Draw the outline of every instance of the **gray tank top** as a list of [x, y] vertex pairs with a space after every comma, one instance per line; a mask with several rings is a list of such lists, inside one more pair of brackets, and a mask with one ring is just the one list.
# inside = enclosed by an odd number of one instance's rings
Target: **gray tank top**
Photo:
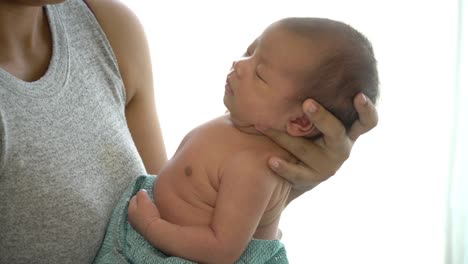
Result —
[[120, 195], [133, 178], [146, 173], [128, 129], [125, 116], [125, 91], [114, 54], [103, 32], [94, 16], [82, 0], [67, 0], [63, 4], [47, 6], [46, 10], [53, 39], [53, 53], [48, 70], [42, 78], [33, 82], [23, 82], [0, 68], [0, 263], [91, 263], [101, 243], [109, 217]]

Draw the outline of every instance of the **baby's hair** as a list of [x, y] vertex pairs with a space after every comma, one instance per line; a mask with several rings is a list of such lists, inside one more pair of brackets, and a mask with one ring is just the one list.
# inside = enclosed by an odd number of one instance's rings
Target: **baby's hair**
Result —
[[341, 22], [322, 18], [287, 18], [279, 21], [280, 25], [289, 31], [303, 36], [312, 41], [311, 48], [316, 49], [320, 46], [320, 55], [310, 59], [318, 61], [318, 65], [309, 70], [301, 84], [300, 97], [301, 102], [307, 98], [313, 98], [342, 121], [347, 130], [357, 120], [358, 115], [353, 105], [353, 99], [357, 93], [362, 92], [375, 104], [379, 93], [379, 82], [376, 61], [371, 43], [365, 36], [350, 26]]

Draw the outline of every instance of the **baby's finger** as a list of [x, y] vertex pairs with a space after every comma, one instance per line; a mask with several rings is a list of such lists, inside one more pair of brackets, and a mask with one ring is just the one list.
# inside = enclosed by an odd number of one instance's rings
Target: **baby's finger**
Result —
[[147, 192], [147, 190], [143, 189], [142, 189], [138, 191], [136, 195], [137, 199], [137, 203], [139, 207], [140, 206], [148, 205], [148, 203], [152, 204], [152, 202]]
[[130, 199], [128, 209], [128, 213], [130, 214], [136, 210], [137, 206], [137, 199], [136, 195], [134, 196]]

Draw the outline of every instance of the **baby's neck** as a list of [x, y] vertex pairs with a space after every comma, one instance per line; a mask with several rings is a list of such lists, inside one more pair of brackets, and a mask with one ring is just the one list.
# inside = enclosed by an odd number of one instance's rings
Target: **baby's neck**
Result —
[[244, 133], [250, 134], [253, 135], [264, 135], [256, 129], [254, 125], [242, 126], [237, 125], [233, 123], [234, 127], [240, 131]]
[[250, 124], [246, 123], [244, 124], [233, 119], [232, 118], [229, 113], [226, 116], [225, 114], [225, 118], [231, 122], [233, 126], [234, 127], [238, 130], [244, 133], [252, 135], [263, 135], [261, 132], [256, 129], [254, 124]]

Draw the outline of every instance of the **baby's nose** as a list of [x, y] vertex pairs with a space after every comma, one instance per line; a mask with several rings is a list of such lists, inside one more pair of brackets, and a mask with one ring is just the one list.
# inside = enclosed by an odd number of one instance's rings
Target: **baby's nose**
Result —
[[232, 68], [232, 69], [237, 75], [239, 78], [241, 75], [241, 71], [239, 65], [240, 65], [239, 61], [233, 61]]

